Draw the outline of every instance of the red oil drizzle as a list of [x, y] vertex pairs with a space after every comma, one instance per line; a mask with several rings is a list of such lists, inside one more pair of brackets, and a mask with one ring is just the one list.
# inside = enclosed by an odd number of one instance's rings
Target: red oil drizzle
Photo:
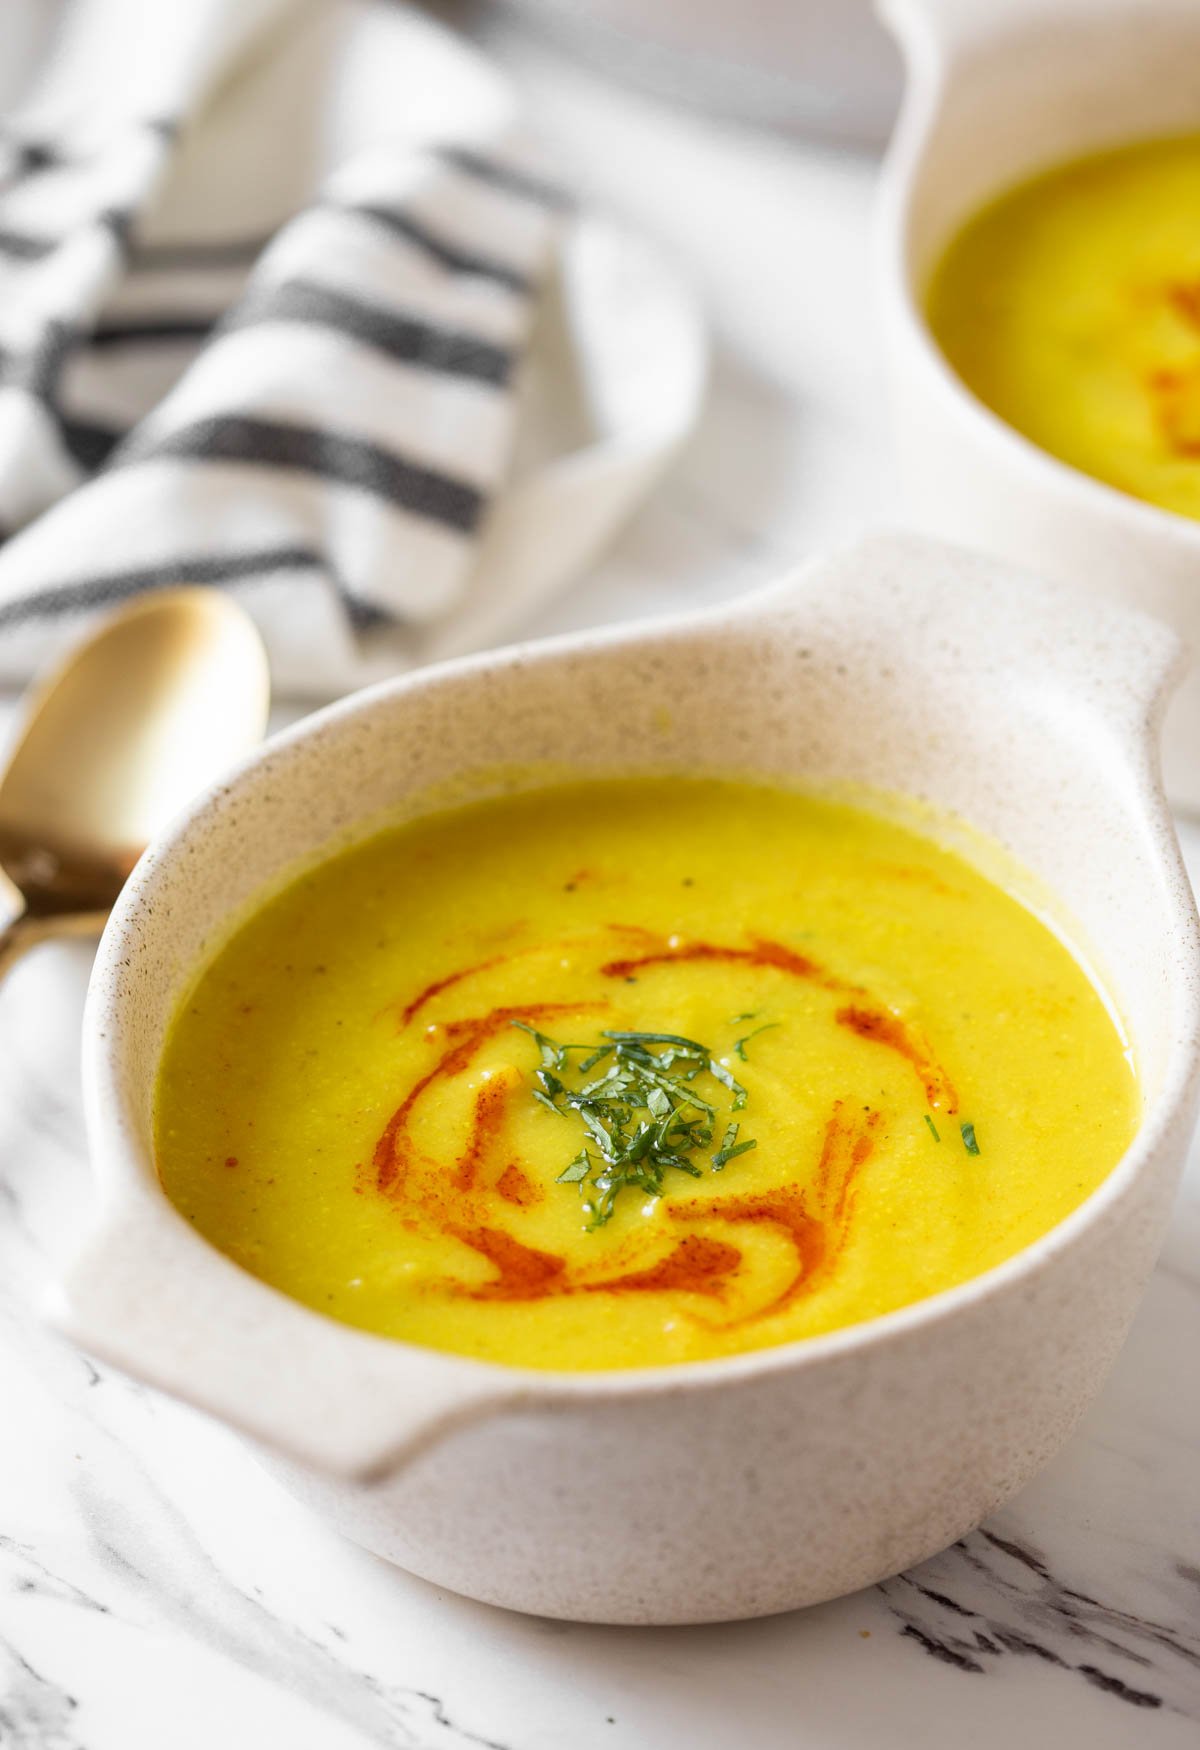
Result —
[[[769, 939], [756, 939], [746, 948], [703, 942], [689, 943], [639, 956], [610, 961], [599, 969], [607, 977], [626, 977], [649, 966], [674, 963], [725, 961], [773, 968], [836, 993], [863, 997], [862, 988], [831, 974], [810, 958]], [[919, 1035], [892, 1012], [880, 1006], [860, 1003], [841, 1008], [836, 1017], [838, 1023], [901, 1054], [913, 1067], [921, 1081], [930, 1105], [954, 1115], [959, 1106], [953, 1085]]]
[[[402, 1030], [437, 996], [470, 978], [520, 958], [521, 954], [515, 952], [491, 957], [458, 969], [428, 984], [413, 998], [399, 1010], [399, 1024]], [[640, 925], [610, 923], [603, 927], [610, 932], [653, 944], [662, 941], [660, 936]], [[581, 870], [574, 875], [568, 885], [590, 878], [590, 871]], [[523, 952], [538, 952], [537, 948]]]
[[454, 1182], [459, 1189], [469, 1190], [475, 1185], [478, 1172], [499, 1135], [504, 1123], [509, 1084], [505, 1078], [486, 1081], [476, 1095], [471, 1134], [468, 1146], [457, 1162]]
[[957, 1094], [945, 1073], [935, 1061], [928, 1047], [913, 1030], [890, 1011], [858, 1005], [851, 1005], [837, 1011], [836, 1021], [862, 1038], [897, 1052], [911, 1063], [923, 1085], [927, 1102], [931, 1108], [943, 1110], [952, 1115], [959, 1111]]
[[1154, 415], [1164, 442], [1177, 455], [1190, 459], [1200, 457], [1200, 366], [1179, 369], [1163, 368], [1148, 373], [1146, 383]]
[[506, 1166], [496, 1183], [496, 1190], [503, 1199], [517, 1207], [524, 1208], [531, 1207], [543, 1201], [543, 1194], [540, 1188], [528, 1178], [517, 1162], [513, 1161]]
[[1166, 289], [1168, 301], [1183, 320], [1195, 329], [1200, 330], [1200, 281], [1168, 282]]
[[[496, 1198], [520, 1210], [544, 1201], [544, 1192], [511, 1157], [492, 1183], [489, 1165], [499, 1152], [513, 1074], [496, 1072], [475, 1094], [469, 1140], [451, 1171], [417, 1152], [409, 1137], [409, 1124], [421, 1099], [434, 1084], [465, 1072], [482, 1046], [514, 1021], [536, 1024], [606, 1009], [606, 1002], [547, 1002], [498, 1007], [482, 1015], [450, 1019], [439, 1027], [447, 1047], [397, 1106], [379, 1138], [372, 1160], [373, 1188], [391, 1201], [405, 1222], [427, 1221], [486, 1260], [495, 1274], [481, 1285], [451, 1279], [441, 1285], [450, 1295], [482, 1301], [531, 1302], [579, 1294], [683, 1293], [725, 1303], [746, 1262], [736, 1231], [748, 1224], [772, 1227], [788, 1240], [794, 1257], [791, 1273], [770, 1301], [724, 1320], [727, 1327], [778, 1313], [828, 1278], [849, 1234], [860, 1171], [875, 1151], [881, 1113], [836, 1101], [826, 1124], [811, 1181], [755, 1193], [667, 1202], [665, 1212], [671, 1221], [722, 1230], [689, 1232], [658, 1257], [646, 1257], [647, 1248], [661, 1248], [661, 1227], [630, 1235], [608, 1259], [609, 1274], [597, 1277], [555, 1252], [525, 1244], [495, 1224]], [[609, 926], [610, 933], [635, 938], [647, 951], [601, 964], [602, 976], [621, 979], [653, 964], [730, 962], [774, 969], [853, 1000], [837, 1009], [834, 1020], [863, 1039], [896, 1052], [914, 1068], [931, 1107], [957, 1112], [956, 1093], [920, 1033], [857, 986], [830, 974], [811, 958], [778, 942], [755, 937], [746, 947], [701, 941], [670, 946], [640, 926]], [[411, 1019], [433, 996], [512, 955], [472, 965], [427, 987], [402, 1012]]]
[[[1191, 459], [1200, 457], [1200, 365], [1193, 362], [1179, 366], [1158, 368], [1147, 373], [1146, 384], [1155, 418], [1164, 441], [1175, 454]], [[1200, 332], [1200, 281], [1166, 282], [1163, 289], [1168, 304], [1178, 318], [1196, 332]]]
[[836, 1101], [827, 1124], [812, 1190], [817, 1211], [810, 1209], [808, 1195], [798, 1186], [673, 1206], [669, 1214], [678, 1221], [716, 1219], [733, 1224], [752, 1223], [771, 1225], [786, 1234], [795, 1249], [795, 1272], [774, 1299], [734, 1323], [743, 1323], [779, 1312], [811, 1289], [832, 1267], [848, 1233], [857, 1173], [873, 1153], [880, 1114], [872, 1110], [854, 1122], [845, 1117], [845, 1101]]
[[451, 1227], [446, 1230], [488, 1260], [498, 1273], [493, 1281], [461, 1291], [477, 1300], [532, 1301], [583, 1293], [615, 1293], [685, 1291], [720, 1298], [732, 1276], [741, 1268], [742, 1254], [737, 1247], [702, 1236], [687, 1236], [662, 1259], [648, 1268], [594, 1281], [570, 1279], [564, 1258], [522, 1244], [498, 1229], [481, 1226], [469, 1229]]
[[496, 1008], [482, 1017], [454, 1021], [446, 1024], [445, 1032], [453, 1042], [431, 1070], [421, 1077], [391, 1116], [376, 1145], [373, 1156], [377, 1187], [381, 1192], [390, 1193], [396, 1185], [405, 1163], [404, 1146], [408, 1122], [415, 1107], [426, 1090], [441, 1078], [455, 1075], [466, 1069], [478, 1049], [491, 1037], [515, 1020], [533, 1022], [564, 1013], [576, 1014], [604, 1006], [596, 1004], [547, 1003]]
[[804, 1194], [800, 1188], [791, 1186], [767, 1192], [723, 1198], [673, 1207], [670, 1213], [677, 1220], [715, 1220], [732, 1224], [762, 1224], [781, 1230], [792, 1243], [795, 1254], [794, 1271], [783, 1290], [768, 1304], [755, 1310], [749, 1317], [761, 1317], [777, 1311], [797, 1297], [826, 1258], [828, 1246], [825, 1222], [809, 1212]]
[[[873, 1152], [880, 1115], [872, 1111], [855, 1123], [844, 1118], [844, 1102], [837, 1102], [827, 1125], [814, 1187], [821, 1214], [810, 1213], [804, 1191], [794, 1185], [763, 1193], [701, 1201], [670, 1207], [670, 1216], [679, 1221], [712, 1221], [735, 1226], [748, 1223], [772, 1225], [787, 1235], [795, 1251], [794, 1271], [782, 1290], [768, 1304], [727, 1322], [732, 1326], [777, 1313], [815, 1285], [822, 1270], [828, 1270], [845, 1240], [857, 1174]], [[583, 1293], [687, 1292], [721, 1300], [742, 1268], [743, 1253], [736, 1245], [704, 1235], [687, 1235], [661, 1259], [645, 1267], [594, 1280], [573, 1278], [563, 1257], [523, 1246], [494, 1229], [449, 1230], [495, 1265], [496, 1280], [467, 1292], [474, 1299], [534, 1301]]]
[[477, 1287], [465, 1288], [459, 1285], [458, 1292], [477, 1300], [527, 1301], [545, 1298], [565, 1291], [565, 1259], [524, 1245], [502, 1231], [482, 1225], [470, 1229], [447, 1225], [446, 1231], [488, 1260], [497, 1272], [495, 1280]]
[[758, 966], [771, 966], [799, 977], [824, 982], [825, 977], [813, 961], [779, 943], [758, 939], [748, 949], [703, 942], [692, 943], [635, 957], [610, 961], [599, 968], [603, 975], [610, 977], [626, 977], [640, 969], [666, 963], [704, 961], [741, 962]]
[[834, 1225], [844, 1229], [854, 1197], [858, 1172], [870, 1157], [875, 1147], [875, 1133], [881, 1121], [881, 1114], [876, 1110], [867, 1111], [852, 1123], [844, 1118], [845, 1102], [837, 1101], [827, 1125], [816, 1177], [817, 1194], [824, 1202]]
[[511, 955], [499, 955], [463, 968], [429, 984], [420, 991], [400, 1012], [400, 1027], [407, 1026], [424, 1007], [438, 995], [474, 975], [494, 968], [511, 959]]
[[735, 1246], [699, 1235], [689, 1235], [679, 1242], [661, 1261], [644, 1269], [596, 1281], [579, 1283], [573, 1291], [616, 1293], [682, 1291], [717, 1297], [723, 1296], [731, 1278], [737, 1274], [742, 1264], [742, 1252]]

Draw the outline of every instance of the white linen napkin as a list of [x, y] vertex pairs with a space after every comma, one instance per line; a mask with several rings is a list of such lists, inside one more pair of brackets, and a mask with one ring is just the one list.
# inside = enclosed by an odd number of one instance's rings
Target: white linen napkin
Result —
[[0, 678], [18, 679], [94, 612], [139, 590], [192, 581], [236, 589], [265, 633], [278, 691], [321, 698], [417, 662], [486, 644], [591, 561], [650, 487], [693, 421], [703, 392], [704, 328], [692, 299], [650, 248], [577, 206], [517, 137], [514, 101], [502, 79], [461, 41], [392, 0], [67, 0], [44, 41], [45, 0], [8, 0], [24, 16], [33, 78], [0, 127], [0, 551]]

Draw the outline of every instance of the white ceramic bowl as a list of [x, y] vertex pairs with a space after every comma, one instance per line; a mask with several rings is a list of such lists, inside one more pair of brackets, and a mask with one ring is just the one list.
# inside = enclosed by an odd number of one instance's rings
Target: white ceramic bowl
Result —
[[[1052, 458], [975, 400], [946, 363], [926, 325], [920, 301], [931, 266], [960, 224], [998, 191], [1058, 161], [1140, 137], [1200, 128], [1200, 7], [1195, 0], [1009, 0], [994, 6], [973, 0], [881, 0], [881, 12], [900, 39], [908, 65], [908, 89], [887, 163], [880, 203], [882, 309], [901, 470], [911, 519], [919, 526], [1033, 567], [1049, 578], [1148, 610], [1174, 625], [1193, 652], [1200, 653], [1200, 523], [1143, 503]], [[1189, 808], [1200, 808], [1200, 671], [1193, 669], [1174, 700], [1165, 728], [1165, 770], [1169, 794]]]
[[[1112, 1362], [1156, 1253], [1189, 1136], [1197, 1087], [1198, 953], [1195, 911], [1157, 779], [1156, 727], [1178, 643], [1153, 621], [1102, 605], [1081, 625], [1075, 603], [991, 563], [919, 539], [879, 538], [735, 606], [658, 626], [594, 634], [466, 660], [381, 686], [333, 707], [278, 739], [200, 802], [140, 863], [101, 943], [85, 1021], [86, 1105], [99, 1192], [94, 1234], [63, 1286], [56, 1318], [86, 1349], [220, 1417], [258, 1443], [289, 1484], [361, 1543], [449, 1588], [530, 1612], [614, 1622], [667, 1623], [767, 1614], [849, 1591], [925, 1558], [965, 1532], [1024, 1482], [1062, 1443]], [[487, 768], [546, 760], [587, 771], [711, 769], [851, 780], [925, 796], [997, 837], [1058, 896], [1099, 965], [1132, 1038], [1145, 1088], [1145, 1118], [1126, 1158], [1077, 1212], [1026, 1251], [970, 1283], [858, 1328], [725, 1360], [611, 1374], [545, 1374], [444, 1355], [350, 1330], [292, 1302], [219, 1255], [169, 1205], [154, 1175], [151, 1088], [175, 997], [233, 910], [291, 865], [386, 810], [413, 812], [427, 787], [461, 779], [464, 793], [488, 788]]]

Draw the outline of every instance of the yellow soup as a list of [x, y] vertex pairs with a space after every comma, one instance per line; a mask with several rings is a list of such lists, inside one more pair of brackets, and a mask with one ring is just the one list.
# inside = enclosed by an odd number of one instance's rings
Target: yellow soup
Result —
[[1139, 143], [1062, 166], [1009, 192], [977, 215], [955, 239], [933, 276], [928, 298], [928, 319], [943, 352], [969, 389], [1011, 425], [1054, 456], [1130, 494], [1189, 517], [1200, 514], [1200, 134]]
[[487, 801], [390, 829], [311, 868], [253, 911], [199, 975], [171, 1025], [157, 1089], [157, 1164], [168, 1196], [205, 1237], [249, 1271], [307, 1305], [355, 1326], [437, 1348], [539, 1368], [592, 1369], [712, 1358], [831, 1330], [904, 1306], [1003, 1261], [1067, 1215], [1112, 1168], [1135, 1130], [1138, 1094], [1119, 1031], [1081, 966], [1042, 921], [951, 850], [889, 816], [811, 795], [735, 782], [662, 778], [581, 783]]

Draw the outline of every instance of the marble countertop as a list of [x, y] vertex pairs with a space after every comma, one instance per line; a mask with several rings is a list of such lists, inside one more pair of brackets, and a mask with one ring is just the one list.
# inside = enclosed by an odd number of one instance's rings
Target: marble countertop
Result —
[[[1200, 1728], [1200, 1163], [1194, 1159], [1162, 1259], [1117, 1370], [1072, 1442], [1042, 1476], [985, 1527], [922, 1568], [848, 1600], [756, 1623], [683, 1630], [609, 1630], [519, 1618], [445, 1594], [349, 1546], [280, 1493], [226, 1430], [87, 1361], [42, 1328], [34, 1310], [48, 1278], [83, 1228], [90, 1194], [78, 1088], [78, 1034], [90, 954], [69, 946], [42, 949], [17, 968], [0, 997], [0, 1747], [16, 1750], [366, 1750], [370, 1746], [500, 1750], [962, 1750], [1010, 1750], [1013, 1743], [1097, 1750], [1193, 1750]], [[596, 196], [664, 239], [704, 289], [719, 343], [710, 413], [680, 466], [599, 572], [529, 630], [547, 632], [740, 592], [815, 548], [896, 516], [871, 312], [868, 219], [875, 167], [871, 159], [755, 135], [668, 111], [586, 75], [490, 13], [474, 26], [527, 90], [532, 109]], [[1191, 868], [1200, 876], [1200, 827], [1184, 828]]]

